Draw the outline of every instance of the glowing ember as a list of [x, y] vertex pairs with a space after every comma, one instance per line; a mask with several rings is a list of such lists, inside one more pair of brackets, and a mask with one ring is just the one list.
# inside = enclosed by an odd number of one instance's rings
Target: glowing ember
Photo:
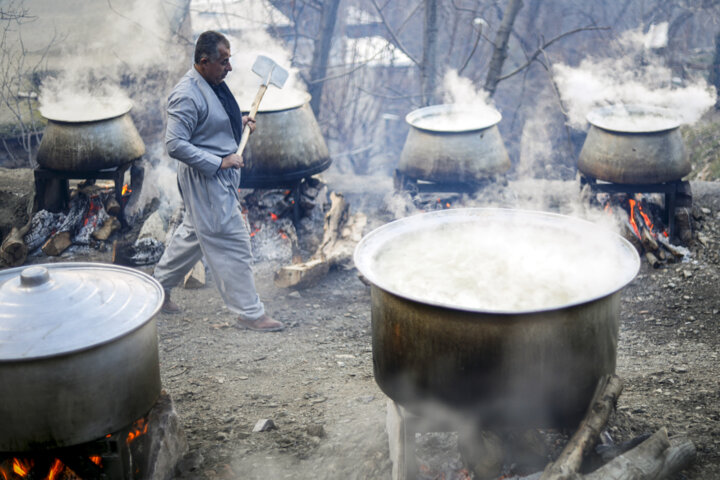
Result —
[[137, 420], [133, 425], [133, 430], [129, 432], [129, 433], [126, 439], [126, 443], [129, 444], [137, 438], [142, 435], [146, 434], [148, 429], [148, 424], [144, 418]]
[[122, 188], [121, 195], [123, 195], [123, 196], [129, 193], [132, 193], [132, 191], [126, 183]]
[[274, 213], [270, 212], [270, 219], [271, 217], [272, 221], [276, 221], [278, 220], [278, 216]]

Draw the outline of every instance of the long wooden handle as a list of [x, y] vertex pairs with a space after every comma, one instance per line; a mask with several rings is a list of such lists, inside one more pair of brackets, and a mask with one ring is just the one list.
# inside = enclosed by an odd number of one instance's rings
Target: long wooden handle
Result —
[[[261, 85], [251, 106], [251, 109], [248, 117], [254, 119], [259, 107], [260, 102], [268, 87], [267, 85]], [[248, 125], [244, 126], [242, 134], [240, 143], [238, 149], [237, 154], [241, 156], [249, 138], [250, 133], [250, 129]]]

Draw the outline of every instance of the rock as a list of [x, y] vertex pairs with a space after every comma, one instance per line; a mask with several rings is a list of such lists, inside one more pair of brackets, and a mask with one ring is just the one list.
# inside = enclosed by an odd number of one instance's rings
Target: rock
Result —
[[323, 425], [313, 424], [315, 425], [309, 425], [306, 430], [308, 434], [308, 435], [320, 438], [324, 438], [326, 435]]
[[161, 242], [165, 240], [166, 234], [163, 223], [159, 211], [154, 211], [147, 219], [144, 223], [138, 235], [138, 240], [146, 237], [152, 238]]
[[253, 433], [263, 432], [275, 429], [278, 429], [274, 423], [271, 419], [259, 419], [253, 429]]

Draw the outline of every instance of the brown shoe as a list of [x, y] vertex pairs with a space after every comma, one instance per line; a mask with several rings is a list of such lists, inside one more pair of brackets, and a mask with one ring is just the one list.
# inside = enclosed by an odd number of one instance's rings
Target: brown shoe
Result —
[[175, 303], [171, 300], [169, 295], [166, 294], [164, 302], [161, 308], [161, 312], [165, 314], [177, 314], [182, 312], [182, 309]]
[[254, 331], [267, 332], [275, 332], [284, 330], [285, 326], [280, 322], [271, 318], [269, 315], [265, 314], [256, 320], [250, 320], [239, 317], [237, 318], [237, 322], [234, 326], [238, 328], [246, 328]]

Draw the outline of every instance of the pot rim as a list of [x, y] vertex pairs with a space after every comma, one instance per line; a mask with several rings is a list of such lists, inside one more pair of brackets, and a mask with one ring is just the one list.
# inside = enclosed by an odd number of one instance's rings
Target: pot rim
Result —
[[[280, 112], [292, 110], [299, 108], [309, 103], [312, 97], [309, 93], [304, 91], [295, 89], [298, 94], [296, 99], [281, 106], [275, 106], [263, 107], [262, 102], [258, 109], [258, 114]], [[247, 114], [250, 109], [241, 109], [243, 114]]]
[[[441, 104], [424, 107], [414, 110], [406, 115], [405, 120], [410, 126], [419, 130], [435, 133], [454, 133], [473, 132], [489, 128], [497, 124], [501, 121], [502, 117], [501, 113], [493, 107], [485, 106], [486, 111], [480, 112], [479, 109], [475, 109], [468, 105], [453, 103], [455, 104]], [[476, 124], [463, 128], [454, 128], [446, 127], [432, 128], [418, 125], [419, 122], [430, 117], [448, 117], [454, 113], [473, 114], [481, 113]]]
[[[519, 209], [482, 207], [484, 208], [462, 208], [422, 213], [403, 218], [380, 226], [363, 237], [354, 250], [354, 263], [362, 275], [376, 287], [395, 296], [419, 303], [459, 311], [497, 315], [521, 315], [563, 310], [568, 308], [587, 304], [607, 297], [619, 291], [633, 280], [640, 268], [640, 257], [630, 242], [615, 232], [587, 220], [551, 212]], [[556, 223], [575, 224], [576, 228], [601, 233], [618, 241], [618, 250], [627, 254], [629, 262], [622, 275], [618, 275], [616, 287], [600, 294], [591, 295], [579, 300], [563, 304], [541, 308], [506, 310], [508, 309], [476, 308], [427, 299], [414, 295], [402, 292], [388, 286], [387, 282], [380, 278], [373, 266], [375, 254], [387, 241], [398, 233], [406, 233], [417, 229], [420, 225], [424, 226], [441, 224], [445, 219], [455, 217], [460, 220], [482, 215], [513, 216], [517, 215], [532, 217], [536, 220], [541, 219]]]
[[[41, 115], [46, 119], [51, 122], [67, 124], [92, 123], [109, 120], [120, 117], [128, 113], [132, 108], [133, 104], [131, 100], [127, 99], [117, 99], [111, 101], [115, 104], [111, 112], [105, 115], [94, 115], [90, 114], [86, 116], [80, 114], [73, 118], [63, 117], [61, 110], [64, 104], [58, 103], [41, 106], [39, 110]], [[99, 101], [108, 100], [106, 97], [96, 99]]]
[[[620, 103], [592, 109], [586, 116], [587, 121], [593, 126], [607, 131], [625, 133], [654, 133], [663, 132], [676, 129], [682, 124], [682, 118], [679, 114], [668, 108], [646, 104], [622, 104]], [[653, 127], [642, 127], [641, 125], [620, 127], [612, 123], [612, 117], [619, 112], [629, 116], [639, 114], [648, 114], [659, 117], [666, 121], [666, 124], [657, 125]]]

